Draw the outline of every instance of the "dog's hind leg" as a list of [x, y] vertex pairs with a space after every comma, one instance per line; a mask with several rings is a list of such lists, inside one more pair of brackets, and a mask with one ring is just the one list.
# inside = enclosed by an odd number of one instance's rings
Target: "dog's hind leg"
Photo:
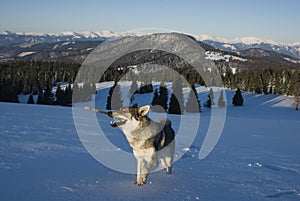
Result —
[[166, 169], [167, 173], [168, 174], [172, 174], [172, 165], [174, 157], [175, 143], [174, 139], [172, 143], [171, 141], [171, 143], [168, 148], [169, 148], [169, 152], [168, 154], [164, 159], [166, 163], [167, 167]]

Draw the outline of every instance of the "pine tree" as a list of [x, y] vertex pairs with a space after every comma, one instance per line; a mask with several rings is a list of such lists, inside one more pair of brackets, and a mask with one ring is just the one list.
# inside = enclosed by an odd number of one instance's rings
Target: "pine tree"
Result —
[[123, 107], [123, 102], [122, 98], [119, 83], [118, 85], [116, 81], [113, 86], [110, 88], [108, 98], [107, 96], [107, 100], [106, 109], [109, 110], [116, 110], [122, 107]]
[[215, 104], [214, 101], [214, 95], [213, 90], [211, 87], [208, 95], [208, 100], [206, 102], [205, 106], [209, 108], [211, 108], [211, 106]]
[[73, 93], [71, 85], [69, 84], [65, 91], [65, 97], [63, 103], [64, 106], [71, 106], [72, 104], [72, 95]]
[[220, 95], [218, 101], [218, 106], [220, 107], [224, 107], [225, 105], [224, 97], [223, 90], [221, 90]]
[[158, 93], [158, 91], [159, 90], [155, 89], [153, 97], [151, 104], [153, 107], [153, 109], [151, 109], [155, 112], [159, 112], [160, 110], [160, 106], [159, 108], [160, 104], [160, 97]]
[[197, 92], [194, 85], [192, 85], [192, 88], [189, 93], [188, 99], [186, 105], [186, 111], [189, 112], [201, 112], [201, 104], [199, 100]]
[[27, 104], [34, 104], [34, 101], [32, 93], [29, 97], [28, 102], [27, 100]]
[[56, 104], [59, 105], [63, 105], [64, 95], [65, 95], [63, 90], [61, 89], [60, 85], [58, 85], [56, 91]]
[[37, 104], [45, 104], [44, 98], [44, 94], [43, 93], [39, 93], [38, 96]]
[[95, 93], [95, 89], [93, 89], [93, 85], [92, 87], [91, 83], [84, 83], [82, 88], [81, 91], [80, 95], [82, 103], [83, 102], [87, 102], [92, 100], [92, 96], [91, 95]]
[[164, 110], [164, 112], [168, 110], [168, 101], [169, 97], [168, 90], [164, 82], [161, 82], [160, 84], [159, 91], [159, 95], [160, 101], [159, 101], [161, 106]]
[[238, 88], [236, 91], [236, 92], [233, 98], [232, 104], [236, 106], [242, 106], [243, 104], [243, 100], [244, 102], [241, 92], [242, 91]]
[[129, 93], [130, 93], [130, 96], [132, 96], [136, 93], [138, 92], [138, 87], [137, 80], [135, 79], [133, 80], [132, 81], [132, 82]]
[[295, 83], [294, 88], [294, 94], [295, 102], [296, 110], [299, 110], [300, 98], [300, 72], [299, 74], [298, 81]]
[[54, 96], [52, 92], [51, 87], [48, 85], [50, 84], [48, 84], [46, 89], [44, 93], [44, 103], [47, 105], [53, 105], [54, 103]]
[[173, 92], [171, 96], [169, 107], [169, 111], [168, 109], [169, 114], [183, 114], [184, 110], [183, 94], [182, 89], [182, 83], [180, 79], [179, 79], [174, 82], [173, 83], [172, 88], [173, 86]]
[[73, 83], [72, 98], [72, 102], [76, 103], [80, 101], [80, 90], [81, 90], [78, 83], [76, 82], [74, 83]]
[[129, 93], [130, 99], [131, 104], [133, 102], [135, 98], [135, 94], [138, 93], [138, 87], [137, 80], [135, 79], [133, 79], [132, 82]]

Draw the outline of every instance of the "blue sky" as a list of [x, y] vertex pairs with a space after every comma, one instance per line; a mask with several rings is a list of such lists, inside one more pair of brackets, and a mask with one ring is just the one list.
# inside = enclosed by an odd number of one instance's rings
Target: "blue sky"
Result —
[[237, 0], [149, 0], [110, 0], [106, 1], [96, 0], [19, 0], [1, 0], [0, 13], [0, 31], [6, 30], [20, 32], [51, 32], [74, 31], [98, 31], [102, 30], [121, 31], [127, 31], [135, 29], [150, 28], [160, 28], [179, 31], [189, 33], [204, 34], [232, 39], [238, 37], [252, 36], [286, 42], [300, 42], [300, 0], [253, 0], [249, 1]]

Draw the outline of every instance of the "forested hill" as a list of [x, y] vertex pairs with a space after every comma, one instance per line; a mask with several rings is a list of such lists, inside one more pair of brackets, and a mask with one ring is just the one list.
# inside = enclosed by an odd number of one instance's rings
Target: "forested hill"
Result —
[[[0, 101], [17, 102], [17, 95], [21, 93], [26, 94], [40, 94], [57, 82], [62, 82], [73, 83], [81, 63], [91, 51], [99, 45], [101, 41], [62, 41], [54, 43], [40, 43], [23, 48], [21, 53], [19, 46], [14, 49], [13, 46], [0, 46], [1, 51], [7, 51], [6, 56], [12, 52], [18, 53], [16, 57], [5, 60], [3, 55], [0, 65]], [[299, 93], [300, 71], [300, 63], [298, 59], [285, 55], [261, 49], [256, 49], [246, 50], [242, 52], [228, 52], [217, 49], [201, 42], [197, 42], [206, 52], [206, 59], [213, 60], [222, 76], [223, 82], [225, 87], [234, 89], [238, 87], [243, 90], [252, 92], [268, 94], [270, 93], [274, 94], [295, 95]], [[120, 58], [114, 62], [105, 74], [105, 77], [98, 81], [104, 81], [117, 80], [130, 70], [129, 66], [137, 66], [136, 70], [140, 70], [141, 75], [139, 79], [144, 79], [147, 75], [142, 74], [143, 63], [154, 63], [169, 66], [183, 75], [190, 84], [197, 83], [204, 85], [205, 83], [199, 74], [191, 66], [181, 59], [169, 53], [165, 52], [148, 50], [133, 52]], [[122, 69], [120, 72], [116, 69]]]

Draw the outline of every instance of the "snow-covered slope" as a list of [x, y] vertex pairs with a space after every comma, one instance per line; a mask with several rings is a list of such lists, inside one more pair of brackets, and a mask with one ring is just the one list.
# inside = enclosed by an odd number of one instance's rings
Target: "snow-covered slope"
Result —
[[[210, 110], [205, 108], [201, 114], [200, 125], [196, 138], [190, 147], [185, 148], [186, 153], [174, 164], [174, 173], [170, 176], [161, 171], [149, 175], [147, 184], [141, 188], [134, 185], [134, 175], [117, 172], [106, 167], [99, 163], [85, 150], [77, 134], [72, 117], [72, 109], [63, 107], [0, 103], [0, 201], [29, 200], [33, 201], [62, 200], [120, 200], [124, 201], [142, 200], [146, 201], [159, 200], [190, 200], [219, 201], [223, 200], [240, 201], [266, 200], [293, 201], [300, 200], [300, 149], [299, 144], [300, 114], [291, 107], [292, 99], [288, 97], [269, 95], [260, 95], [244, 93], [245, 105], [241, 107], [234, 107], [230, 104], [234, 91], [226, 91], [228, 104], [226, 122], [219, 142], [211, 154], [205, 160], [199, 160], [198, 154], [210, 120]], [[107, 137], [113, 141], [122, 149], [128, 149], [128, 144], [124, 139], [121, 132], [108, 126], [110, 120], [102, 115], [96, 115], [100, 123], [104, 126]], [[179, 121], [177, 116], [170, 115], [174, 129], [178, 130]], [[98, 96], [107, 94], [110, 82], [99, 91]], [[141, 96], [136, 99], [144, 103], [151, 102], [150, 98]], [[206, 100], [207, 92], [198, 92], [202, 103]]]

